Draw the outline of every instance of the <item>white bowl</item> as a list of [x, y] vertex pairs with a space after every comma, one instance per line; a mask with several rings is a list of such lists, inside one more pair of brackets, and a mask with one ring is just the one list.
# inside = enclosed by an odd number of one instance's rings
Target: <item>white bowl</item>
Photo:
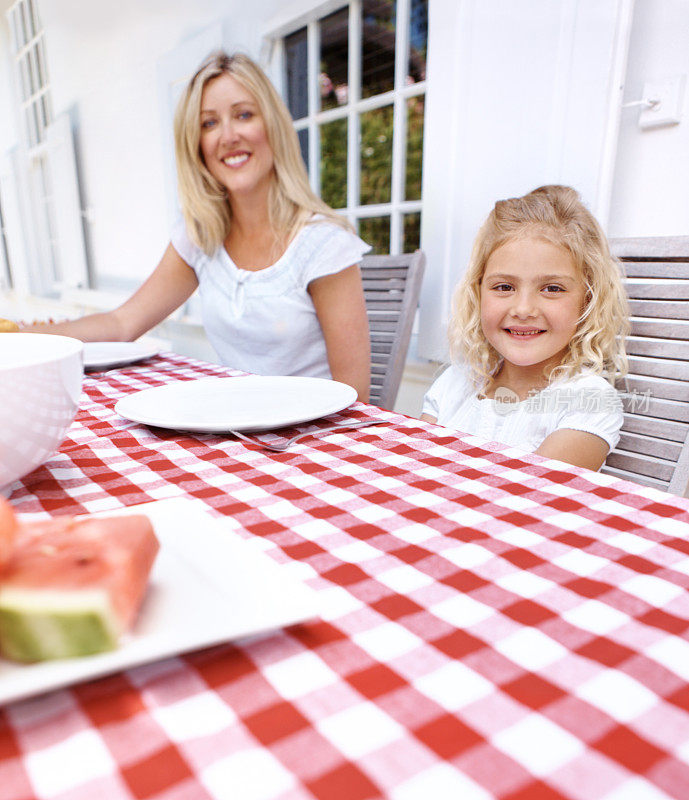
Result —
[[25, 333], [0, 333], [0, 490], [27, 474], [44, 462], [59, 446], [76, 414], [83, 378], [83, 343], [76, 339], [56, 335]]

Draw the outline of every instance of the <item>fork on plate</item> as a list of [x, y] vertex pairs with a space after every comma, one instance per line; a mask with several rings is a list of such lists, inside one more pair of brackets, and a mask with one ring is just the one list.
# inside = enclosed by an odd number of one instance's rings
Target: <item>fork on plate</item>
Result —
[[238, 431], [233, 430], [227, 431], [240, 439], [253, 444], [257, 444], [269, 450], [277, 452], [284, 452], [296, 442], [304, 437], [311, 436], [316, 436], [341, 429], [354, 429], [379, 424], [384, 424], [385, 420], [367, 419], [363, 420], [340, 423], [326, 427], [302, 432], [284, 441], [272, 442], [267, 442], [256, 438], [250, 437]]

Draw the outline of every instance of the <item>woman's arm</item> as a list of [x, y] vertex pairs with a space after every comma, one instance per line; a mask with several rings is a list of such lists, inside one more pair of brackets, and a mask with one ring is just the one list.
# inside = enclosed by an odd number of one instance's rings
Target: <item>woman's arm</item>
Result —
[[370, 383], [370, 339], [362, 284], [358, 265], [353, 265], [339, 272], [313, 280], [308, 287], [325, 339], [328, 361], [333, 379], [347, 383], [357, 390], [359, 400], [368, 402]]
[[583, 467], [596, 471], [601, 467], [610, 449], [608, 443], [602, 438], [592, 433], [564, 428], [555, 431], [546, 438], [535, 452], [539, 455], [559, 460], [576, 466]]
[[427, 422], [432, 423], [436, 423], [437, 421], [437, 417], [430, 415], [426, 413], [422, 413], [420, 416], [420, 419]]
[[196, 275], [170, 244], [154, 271], [139, 289], [124, 303], [112, 311], [88, 315], [79, 319], [56, 323], [37, 323], [25, 326], [21, 330], [31, 332], [60, 334], [70, 336], [86, 341], [133, 341], [159, 323], [189, 298], [198, 285]]

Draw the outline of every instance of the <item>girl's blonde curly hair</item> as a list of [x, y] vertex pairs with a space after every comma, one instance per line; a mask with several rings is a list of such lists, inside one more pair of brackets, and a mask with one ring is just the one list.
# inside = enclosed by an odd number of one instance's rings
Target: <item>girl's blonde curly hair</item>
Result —
[[571, 378], [585, 367], [611, 380], [627, 371], [624, 340], [629, 328], [629, 310], [619, 262], [611, 255], [607, 239], [600, 225], [584, 205], [575, 189], [565, 186], [547, 185], [538, 188], [521, 197], [498, 201], [477, 235], [468, 268], [454, 292], [449, 330], [450, 353], [453, 360], [467, 362], [479, 387], [486, 388], [501, 366], [502, 358], [486, 339], [481, 326], [481, 283], [487, 262], [492, 253], [508, 241], [523, 237], [534, 236], [563, 247], [569, 251], [586, 287], [586, 298], [576, 331], [560, 364], [544, 376], [550, 381], [558, 377]]

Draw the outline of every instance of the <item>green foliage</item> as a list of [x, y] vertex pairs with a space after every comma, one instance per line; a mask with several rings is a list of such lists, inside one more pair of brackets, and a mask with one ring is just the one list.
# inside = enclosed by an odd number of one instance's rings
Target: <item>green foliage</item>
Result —
[[367, 112], [361, 115], [360, 185], [360, 204], [374, 204], [391, 202], [393, 108], [391, 105]]
[[[391, 202], [393, 109], [391, 105], [363, 113], [360, 118], [360, 202], [363, 205]], [[345, 208], [347, 204], [347, 119], [343, 118], [320, 126], [321, 158], [320, 162], [321, 196], [332, 208]], [[405, 200], [421, 200], [424, 122], [424, 97], [417, 97], [407, 100], [407, 124], [405, 178]], [[390, 216], [359, 219], [360, 236], [373, 246], [375, 253], [390, 253]], [[403, 222], [403, 252], [411, 252], [420, 246], [420, 214], [405, 214]]]
[[385, 254], [390, 252], [390, 216], [382, 216], [380, 217], [368, 217], [360, 218], [359, 223], [359, 236], [366, 242], [372, 246], [372, 254]]
[[320, 162], [321, 196], [324, 201], [333, 208], [344, 208], [347, 204], [347, 118], [342, 118], [321, 126], [320, 131], [320, 141], [321, 147]]
[[423, 142], [424, 128], [424, 97], [415, 97], [409, 99], [407, 103], [407, 142], [405, 188], [405, 200], [421, 200], [422, 178]]

